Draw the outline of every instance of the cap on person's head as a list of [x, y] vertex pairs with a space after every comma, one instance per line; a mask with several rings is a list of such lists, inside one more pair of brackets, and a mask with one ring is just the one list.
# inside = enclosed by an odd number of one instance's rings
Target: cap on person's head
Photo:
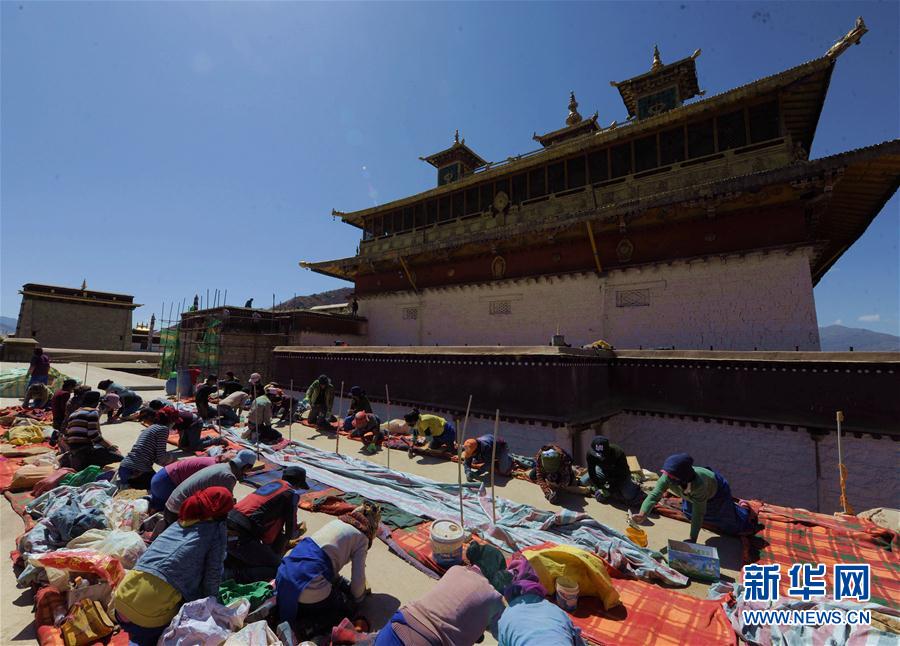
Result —
[[256, 453], [250, 450], [245, 449], [238, 452], [230, 462], [242, 471], [250, 468], [256, 463]]
[[168, 404], [164, 401], [157, 399], [149, 401], [148, 406], [152, 411], [158, 411]]
[[249, 381], [254, 384], [259, 382], [261, 379], [261, 375], [258, 373], [252, 373], [250, 376]]
[[591, 443], [591, 449], [594, 454], [598, 455], [602, 455], [609, 446], [609, 441], [607, 437], [601, 436], [596, 436]]
[[463, 444], [463, 450], [465, 458], [470, 458], [474, 455], [477, 450], [478, 443], [476, 439], [472, 438], [468, 438]]
[[235, 373], [231, 371], [226, 371], [226, 377], [233, 379], [235, 377]]
[[404, 419], [408, 425], [414, 425], [420, 419], [420, 414], [418, 410], [415, 409], [410, 412], [404, 415]]
[[358, 411], [355, 415], [352, 421], [352, 426], [355, 428], [359, 428], [365, 426], [368, 421], [368, 414], [364, 411]]
[[318, 383], [322, 385], [324, 385], [328, 384], [329, 380], [329, 378], [325, 375], [323, 374], [318, 377]]
[[106, 379], [101, 381], [98, 384], [98, 388], [104, 390], [108, 389], [112, 384], [112, 380]]
[[73, 379], [66, 379], [63, 381], [62, 388], [65, 390], [69, 390], [74, 388], [78, 384], [77, 380]]
[[669, 456], [663, 464], [662, 471], [671, 477], [683, 484], [691, 483], [695, 477], [695, 473], [693, 467], [694, 460], [688, 453], [680, 453]]
[[82, 407], [96, 407], [100, 404], [101, 394], [99, 391], [91, 390], [83, 394], [82, 403]]
[[284, 471], [282, 479], [289, 483], [291, 485], [296, 488], [309, 489], [306, 479], [306, 471], [304, 468], [297, 466], [289, 466]]
[[362, 388], [358, 386], [354, 386], [350, 388], [350, 395], [356, 397], [361, 396], [364, 392]]

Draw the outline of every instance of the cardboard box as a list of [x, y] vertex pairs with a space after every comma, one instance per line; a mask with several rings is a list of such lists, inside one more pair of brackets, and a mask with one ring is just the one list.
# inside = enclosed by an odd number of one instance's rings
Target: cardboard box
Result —
[[687, 543], [669, 539], [668, 544], [668, 557], [669, 565], [674, 569], [694, 579], [702, 581], [718, 581], [720, 574], [720, 562], [716, 548], [692, 543]]

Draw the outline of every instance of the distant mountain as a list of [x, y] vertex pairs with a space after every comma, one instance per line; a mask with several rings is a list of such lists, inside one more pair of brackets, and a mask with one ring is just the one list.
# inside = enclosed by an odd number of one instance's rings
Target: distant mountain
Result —
[[867, 329], [846, 327], [841, 325], [831, 325], [819, 328], [821, 347], [822, 351], [847, 351], [851, 347], [856, 351], [900, 351], [900, 337], [891, 334], [875, 332]]
[[348, 302], [353, 291], [353, 288], [342, 288], [315, 294], [295, 297], [276, 305], [275, 310], [288, 309], [307, 309], [315, 306], [326, 305], [330, 305]]
[[6, 317], [0, 316], [0, 334], [6, 335], [15, 333], [16, 328], [17, 324], [17, 319]]

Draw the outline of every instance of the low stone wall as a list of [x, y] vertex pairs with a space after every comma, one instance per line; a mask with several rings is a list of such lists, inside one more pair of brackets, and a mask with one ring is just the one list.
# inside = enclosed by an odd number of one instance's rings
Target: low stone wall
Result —
[[[598, 431], [623, 447], [627, 454], [637, 455], [643, 468], [658, 471], [667, 456], [679, 452], [691, 453], [697, 466], [709, 466], [721, 472], [729, 482], [735, 497], [761, 499], [771, 503], [798, 507], [829, 513], [840, 510], [836, 433], [810, 432], [806, 430], [709, 422], [689, 418], [667, 417], [623, 413], [607, 420]], [[843, 459], [848, 471], [848, 497], [856, 511], [881, 506], [895, 506], [900, 498], [900, 477], [896, 466], [900, 463], [900, 444], [887, 436], [877, 439], [869, 435], [854, 437], [851, 433], [842, 438]]]

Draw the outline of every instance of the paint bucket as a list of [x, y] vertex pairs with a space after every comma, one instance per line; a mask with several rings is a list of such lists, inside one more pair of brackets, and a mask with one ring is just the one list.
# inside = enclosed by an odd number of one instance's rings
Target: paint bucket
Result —
[[648, 538], [646, 532], [638, 527], [634, 526], [630, 526], [626, 528], [626, 534], [629, 539], [640, 547], [647, 547], [648, 543]]
[[462, 563], [462, 552], [464, 537], [464, 530], [457, 522], [446, 520], [437, 520], [432, 523], [430, 530], [431, 543], [434, 560], [440, 566], [446, 569]]
[[555, 582], [556, 588], [556, 597], [557, 605], [566, 612], [572, 612], [577, 608], [579, 592], [579, 587], [577, 582], [567, 577], [558, 577]]

